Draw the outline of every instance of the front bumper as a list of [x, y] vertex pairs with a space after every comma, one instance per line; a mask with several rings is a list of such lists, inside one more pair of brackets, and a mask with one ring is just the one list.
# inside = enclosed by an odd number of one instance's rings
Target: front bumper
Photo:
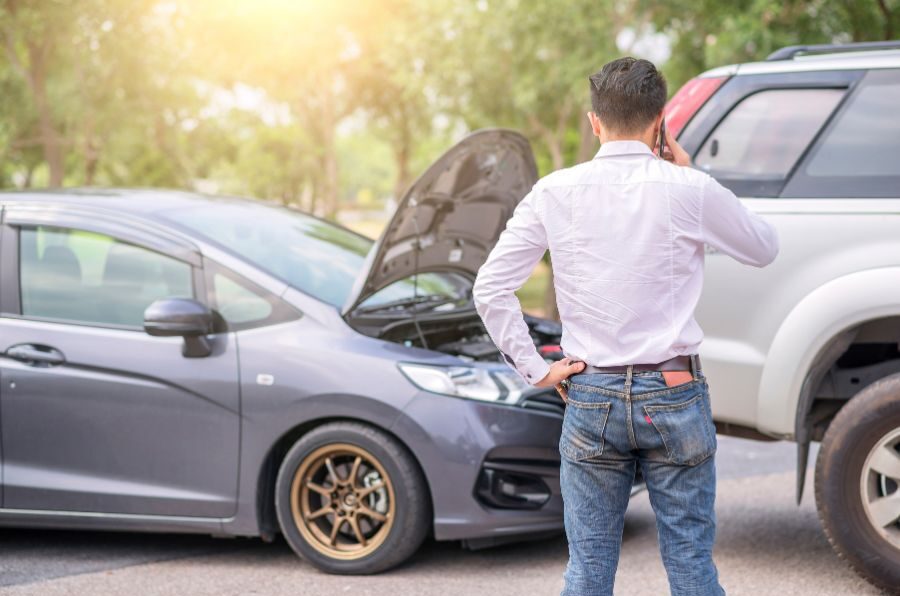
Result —
[[437, 540], [496, 539], [561, 530], [563, 526], [562, 505], [559, 482], [559, 458], [558, 445], [562, 422], [562, 404], [554, 405], [549, 395], [544, 406], [529, 399], [528, 407], [498, 405], [420, 391], [406, 407], [391, 429], [411, 447], [425, 474], [430, 490], [434, 513], [434, 533]]

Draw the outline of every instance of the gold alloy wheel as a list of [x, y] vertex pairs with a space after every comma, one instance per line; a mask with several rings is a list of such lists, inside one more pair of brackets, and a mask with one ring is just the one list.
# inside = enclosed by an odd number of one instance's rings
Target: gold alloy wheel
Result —
[[379, 548], [389, 534], [395, 517], [396, 505], [394, 490], [390, 478], [381, 464], [371, 453], [357, 446], [344, 443], [335, 443], [318, 448], [303, 460], [295, 473], [291, 487], [291, 507], [294, 523], [305, 540], [321, 554], [335, 559], [354, 560], [364, 557]]

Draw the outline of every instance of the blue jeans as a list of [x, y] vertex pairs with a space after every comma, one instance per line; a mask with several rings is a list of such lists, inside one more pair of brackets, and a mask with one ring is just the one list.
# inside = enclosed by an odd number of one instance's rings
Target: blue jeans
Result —
[[715, 536], [715, 466], [716, 439], [705, 378], [699, 372], [691, 382], [669, 388], [659, 372], [636, 372], [632, 374], [579, 374], [571, 377], [561, 439], [561, 486], [569, 554], [563, 596], [612, 596], [624, 525], [624, 517], [637, 466], [641, 469], [656, 518], [660, 550], [673, 596], [724, 595], [711, 555]]

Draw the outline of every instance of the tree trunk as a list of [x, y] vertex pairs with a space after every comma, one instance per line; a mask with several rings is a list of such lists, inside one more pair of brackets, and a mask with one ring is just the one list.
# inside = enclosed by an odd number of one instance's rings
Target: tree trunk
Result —
[[86, 118], [84, 148], [83, 152], [84, 164], [84, 184], [87, 186], [94, 186], [100, 155], [99, 144], [95, 135], [95, 122], [93, 112]]
[[324, 205], [324, 217], [331, 220], [336, 219], [338, 208], [338, 167], [334, 135], [334, 129], [326, 131], [324, 142], [322, 148], [323, 153], [320, 160], [322, 171], [322, 180], [321, 184], [322, 192], [322, 198]]
[[31, 188], [33, 179], [34, 167], [31, 163], [26, 166], [26, 172], [23, 184], [23, 188]]
[[547, 286], [545, 290], [544, 301], [544, 317], [551, 320], [559, 321], [559, 313], [556, 298], [553, 270], [548, 258], [549, 277]]
[[[33, 99], [35, 111], [37, 115], [40, 135], [39, 139], [49, 171], [49, 186], [54, 187], [61, 186], [64, 178], [64, 158], [61, 137], [54, 125], [46, 91], [46, 79], [47, 57], [50, 49], [51, 39], [44, 39], [40, 42], [24, 39], [28, 56], [28, 65], [23, 64], [18, 55], [16, 47], [15, 30], [7, 21], [2, 29], [4, 37], [6, 52], [11, 65], [24, 79]], [[17, 13], [17, 6], [14, 1], [5, 6], [14, 19]]]
[[337, 99], [329, 86], [323, 84], [321, 92], [316, 101], [318, 108], [310, 115], [319, 119], [314, 125], [319, 137], [321, 154], [319, 158], [320, 170], [320, 196], [316, 199], [321, 200], [323, 209], [323, 217], [332, 220], [336, 219], [339, 206], [339, 178], [336, 139], [337, 115], [335, 111], [335, 103]]
[[579, 120], [580, 142], [576, 159], [577, 163], [582, 163], [592, 159], [597, 150], [598, 139], [594, 134], [590, 122], [586, 116]]
[[316, 177], [313, 177], [308, 186], [308, 200], [306, 208], [309, 214], [315, 214], [317, 203], [320, 193], [320, 189], [321, 185], [319, 181]]
[[552, 166], [554, 171], [562, 168], [564, 164], [564, 160], [561, 140], [557, 138], [553, 131], [545, 125], [532, 112], [528, 117], [529, 124], [535, 133], [538, 134], [546, 146], [550, 154]]
[[546, 144], [551, 157], [552, 166], [554, 171], [561, 169], [565, 166], [565, 162], [561, 139], [554, 137], [546, 139]]
[[[552, 263], [548, 260], [549, 276], [544, 296], [544, 316], [548, 319], [555, 320], [559, 320], [559, 315], [556, 300], [555, 288], [553, 278]], [[559, 170], [565, 166], [562, 148], [562, 139], [550, 133], [549, 129], [543, 128], [543, 134], [544, 140], [550, 153], [553, 170]]]
[[84, 173], [84, 182], [85, 186], [93, 186], [95, 182], [96, 173], [99, 160], [97, 151], [93, 149], [90, 149], [85, 156]]
[[411, 144], [409, 131], [404, 127], [394, 151], [394, 156], [397, 169], [397, 175], [393, 191], [395, 200], [399, 201], [411, 184], [410, 171]]
[[61, 187], [64, 179], [64, 156], [59, 134], [54, 125], [46, 91], [46, 64], [47, 44], [39, 46], [29, 41], [28, 46], [30, 78], [30, 85], [37, 114], [43, 152], [49, 171], [49, 187]]
[[[529, 116], [529, 122], [542, 138], [550, 154], [553, 169], [558, 170], [565, 167], [564, 144], [565, 135], [572, 115], [573, 103], [568, 100], [563, 102], [557, 114], [557, 120], [555, 130], [545, 125], [533, 114]], [[560, 320], [556, 301], [555, 287], [553, 281], [552, 263], [548, 260], [549, 272], [549, 277], [544, 296], [544, 317], [553, 320]]]
[[893, 17], [891, 12], [887, 5], [885, 0], [878, 0], [877, 3], [880, 11], [885, 20], [884, 33], [884, 40], [892, 40], [894, 36]]

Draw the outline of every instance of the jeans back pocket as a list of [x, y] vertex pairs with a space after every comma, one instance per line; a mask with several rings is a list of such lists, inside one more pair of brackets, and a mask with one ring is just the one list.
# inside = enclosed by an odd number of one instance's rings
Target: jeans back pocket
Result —
[[604, 434], [610, 411], [611, 403], [581, 403], [570, 401], [566, 408], [563, 422], [559, 448], [561, 455], [571, 460], [580, 461], [601, 456], [604, 448]]
[[710, 457], [716, 450], [716, 439], [710, 411], [707, 405], [705, 391], [699, 390], [693, 398], [674, 404], [658, 404], [642, 406], [649, 421], [660, 434], [667, 453], [668, 460], [671, 464], [691, 466], [698, 464]]

